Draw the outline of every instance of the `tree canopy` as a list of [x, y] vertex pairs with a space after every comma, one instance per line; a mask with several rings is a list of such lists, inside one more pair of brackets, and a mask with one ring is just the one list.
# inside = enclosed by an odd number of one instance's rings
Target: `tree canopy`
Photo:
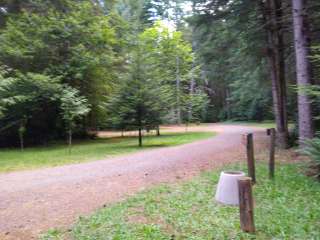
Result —
[[[135, 1], [121, 0], [106, 1], [96, 0], [25, 0], [4, 0], [0, 4], [0, 146], [18, 145], [21, 140], [16, 130], [18, 125], [22, 129], [26, 144], [42, 144], [52, 140], [67, 137], [71, 124], [76, 136], [85, 136], [89, 130], [104, 129], [136, 129], [155, 128], [164, 123], [212, 122], [230, 120], [276, 120], [281, 146], [286, 147], [288, 143], [288, 122], [293, 121], [303, 125], [302, 115], [308, 119], [310, 127], [301, 125], [300, 129], [308, 129], [309, 138], [312, 134], [312, 115], [318, 115], [319, 107], [310, 105], [291, 85], [301, 85], [302, 81], [308, 80], [310, 84], [318, 85], [319, 66], [309, 59], [318, 56], [319, 34], [318, 26], [320, 22], [317, 1], [311, 0], [300, 10], [309, 14], [295, 16], [292, 10], [298, 0], [265, 1], [233, 0], [204, 1], [200, 0], [139, 0]], [[305, 66], [309, 66], [310, 77], [301, 79], [299, 65], [293, 64], [302, 59]], [[72, 104], [75, 110], [71, 117], [67, 113]], [[304, 21], [303, 31], [299, 31], [299, 21]], [[305, 55], [298, 55], [300, 49], [308, 50]], [[302, 44], [291, 47], [299, 40], [305, 40]], [[312, 113], [305, 110], [313, 107]]]

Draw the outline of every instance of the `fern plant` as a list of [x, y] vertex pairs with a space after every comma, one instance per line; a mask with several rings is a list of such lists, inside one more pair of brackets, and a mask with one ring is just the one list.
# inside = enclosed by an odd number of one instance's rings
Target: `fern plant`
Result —
[[303, 151], [306, 155], [310, 157], [311, 161], [309, 165], [309, 172], [308, 170], [309, 175], [310, 175], [320, 180], [320, 138], [318, 137], [315, 138], [310, 140], [307, 140], [306, 142], [306, 146], [304, 150]]

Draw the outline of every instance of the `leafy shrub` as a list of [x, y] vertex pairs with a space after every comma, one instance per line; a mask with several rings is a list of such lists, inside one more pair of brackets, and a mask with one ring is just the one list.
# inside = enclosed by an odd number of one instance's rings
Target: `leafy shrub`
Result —
[[318, 137], [315, 138], [306, 142], [306, 146], [303, 152], [310, 157], [311, 161], [309, 165], [309, 169], [308, 174], [320, 180], [320, 138]]
[[295, 122], [293, 126], [294, 127], [290, 127], [289, 125], [289, 140], [288, 142], [290, 147], [296, 147], [298, 146], [299, 134], [298, 128], [298, 124]]

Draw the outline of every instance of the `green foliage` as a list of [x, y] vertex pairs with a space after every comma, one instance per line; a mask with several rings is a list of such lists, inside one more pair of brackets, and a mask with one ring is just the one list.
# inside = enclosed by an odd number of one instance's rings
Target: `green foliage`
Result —
[[0, 107], [2, 110], [2, 116], [11, 120], [12, 121], [19, 120], [23, 118], [30, 118], [34, 112], [39, 110], [44, 110], [42, 107], [43, 102], [48, 101], [54, 101], [59, 90], [60, 86], [59, 79], [53, 79], [48, 76], [43, 75], [39, 74], [28, 73], [26, 74], [18, 74], [13, 79], [12, 77], [6, 78], [3, 76], [1, 76], [0, 83], [0, 100], [1, 98]]
[[[268, 82], [262, 81], [257, 81], [257, 79], [261, 79], [265, 76], [262, 76], [263, 71], [261, 67], [266, 64], [263, 60], [261, 64], [252, 71], [247, 70], [247, 71], [243, 73], [243, 66], [239, 68], [235, 68], [231, 71], [235, 77], [233, 81], [229, 86], [230, 87], [231, 95], [229, 99], [231, 107], [230, 114], [232, 119], [241, 120], [256, 120], [260, 121], [266, 119], [273, 119], [272, 110], [271, 97], [271, 93], [270, 88], [268, 91]], [[253, 64], [252, 59], [249, 58], [248, 69]]]
[[309, 140], [306, 141], [306, 145], [304, 149], [303, 148], [303, 153], [310, 157], [311, 161], [310, 165], [309, 166], [309, 174], [314, 177], [320, 180], [320, 138], [316, 137], [315, 139]]
[[[219, 171], [213, 171], [186, 183], [173, 186], [161, 186], [141, 193], [123, 202], [111, 205], [99, 210], [91, 216], [81, 218], [69, 233], [74, 240], [97, 239], [168, 239], [172, 238], [179, 239], [196, 239], [200, 240], [223, 239], [317, 239], [320, 232], [318, 227], [320, 199], [320, 184], [300, 173], [300, 165], [293, 164], [277, 165], [277, 176], [275, 181], [269, 181], [267, 165], [261, 163], [256, 166], [259, 182], [254, 186], [255, 206], [255, 222], [257, 230], [255, 235], [244, 233], [240, 228], [238, 207], [224, 206], [214, 201], [213, 197], [219, 177]], [[232, 165], [228, 168], [245, 170], [244, 166]], [[49, 233], [44, 239], [59, 239]], [[63, 233], [58, 236], [64, 239]]]
[[309, 85], [305, 86], [300, 86], [295, 89], [298, 91], [300, 91], [300, 94], [305, 94], [310, 96], [316, 99], [320, 97], [320, 86], [318, 85]]
[[[75, 1], [71, 0], [5, 0], [0, 3], [0, 65], [5, 65], [12, 70], [5, 72], [5, 81], [12, 81], [31, 74], [48, 78], [48, 85], [58, 89], [71, 87], [79, 91], [78, 96], [87, 99], [90, 110], [81, 121], [76, 121], [81, 131], [113, 127], [120, 128], [137, 128], [138, 116], [128, 108], [142, 106], [144, 118], [141, 125], [150, 128], [162, 123], [173, 123], [205, 121], [210, 122], [227, 119], [244, 120], [257, 120], [272, 119], [271, 85], [266, 69], [265, 56], [265, 39], [259, 20], [260, 16], [255, 4], [247, 0], [205, 2], [201, 0], [186, 1], [182, 0], [139, 0], [135, 1], [127, 0], [98, 1], [84, 0]], [[1, 124], [7, 126], [0, 138], [0, 145], [16, 143], [16, 132], [10, 119], [27, 118], [26, 140], [31, 143], [45, 143], [50, 140], [64, 137], [65, 122], [58, 101], [44, 98], [34, 108], [26, 104], [19, 104], [24, 107], [21, 111], [7, 110], [4, 101], [28, 101], [17, 93], [13, 99], [3, 98], [0, 106]], [[289, 109], [295, 109], [290, 105], [295, 103], [295, 95], [290, 95]], [[314, 62], [318, 57], [318, 48], [314, 47]], [[291, 78], [292, 69], [288, 69], [288, 79]], [[312, 15], [315, 20], [318, 13], [312, 11]], [[124, 97], [132, 103], [126, 103], [120, 96]], [[122, 114], [116, 117], [118, 108]], [[290, 51], [286, 50], [286, 55], [290, 57]], [[17, 111], [22, 117], [14, 116]]]
[[161, 98], [161, 91], [159, 94], [157, 83], [150, 79], [150, 73], [148, 68], [145, 64], [145, 54], [141, 46], [138, 45], [131, 53], [130, 61], [130, 65], [128, 65], [128, 72], [124, 74], [121, 84], [118, 86], [118, 90], [112, 95], [107, 106], [110, 112], [112, 125], [119, 129], [143, 129], [148, 127], [150, 128], [160, 125], [160, 117], [161, 111], [160, 107], [163, 102]]
[[226, 1], [216, 1], [211, 4], [205, 4], [201, 1], [193, 0], [194, 7], [193, 14], [187, 19], [192, 28], [192, 40], [194, 44], [194, 50], [198, 56], [198, 60], [202, 67], [202, 77], [205, 81], [205, 86], [209, 96], [210, 103], [207, 112], [207, 116], [208, 121], [216, 121], [229, 119], [246, 120], [263, 120], [272, 118], [271, 108], [272, 104], [271, 83], [267, 76], [266, 65], [261, 49], [265, 48], [263, 31], [257, 21], [258, 15], [255, 5], [246, 0]]
[[61, 103], [62, 117], [68, 127], [68, 128], [72, 129], [74, 124], [74, 121], [79, 118], [85, 116], [90, 111], [90, 107], [87, 102], [87, 99], [81, 96], [79, 96], [79, 91], [70, 87], [65, 87], [62, 92], [62, 94], [60, 98]]
[[[153, 26], [152, 6], [157, 8], [158, 16], [164, 13], [166, 4], [161, 4], [151, 1], [115, 1], [96, 4], [88, 0], [75, 2], [69, 0], [49, 1], [29, 1], [3, 2], [4, 15], [4, 25], [0, 30], [0, 63], [5, 63], [12, 71], [6, 73], [6, 79], [21, 79], [21, 76], [33, 76], [34, 81], [42, 82], [40, 75], [47, 79], [47, 86], [56, 89], [63, 89], [61, 99], [46, 99], [39, 93], [42, 99], [33, 109], [27, 102], [26, 95], [21, 96], [16, 93], [11, 96], [15, 99], [8, 99], [4, 95], [0, 109], [3, 119], [17, 118], [11, 114], [18, 112], [21, 116], [27, 113], [28, 140], [47, 138], [37, 136], [36, 131], [44, 135], [61, 137], [61, 134], [52, 134], [52, 132], [59, 133], [62, 129], [64, 124], [69, 125], [72, 117], [61, 114], [60, 100], [68, 100], [68, 87], [79, 90], [78, 96], [86, 98], [91, 109], [84, 121], [78, 122], [84, 125], [80, 128], [106, 126], [108, 122], [112, 122], [114, 126], [118, 125], [135, 128], [139, 125], [151, 127], [158, 125], [165, 119], [164, 113], [175, 112], [178, 107], [186, 115], [188, 107], [195, 98], [193, 106], [199, 104], [201, 94], [199, 88], [193, 98], [189, 97], [189, 81], [192, 59], [192, 50], [190, 44], [183, 40], [182, 33], [170, 30], [158, 23]], [[25, 102], [23, 111], [5, 111], [4, 101], [20, 100]], [[120, 110], [131, 115], [131, 120], [124, 119], [124, 114], [118, 116], [112, 115], [110, 120], [108, 115], [118, 105], [128, 105]], [[126, 91], [136, 95], [129, 97], [130, 104], [124, 103], [118, 95], [124, 96]], [[143, 111], [130, 112], [129, 107], [141, 108]], [[7, 136], [11, 136], [12, 126], [6, 129]], [[110, 110], [106, 107], [106, 102], [112, 102]], [[138, 120], [137, 113], [144, 115], [142, 120]], [[178, 77], [181, 85], [176, 87]], [[145, 30], [146, 25], [151, 28]], [[63, 106], [67, 105], [66, 101]]]
[[[164, 96], [166, 109], [163, 110], [170, 113], [165, 116], [166, 121], [173, 122], [178, 122], [177, 109], [181, 109], [181, 118], [190, 121], [201, 118], [199, 108], [204, 109], [207, 104], [207, 99], [205, 94], [199, 83], [200, 70], [199, 66], [193, 66], [193, 62], [195, 57], [192, 51], [191, 44], [184, 40], [183, 37], [182, 32], [176, 31], [172, 31], [161, 22], [157, 21], [154, 26], [147, 29], [141, 34], [140, 39], [148, 55], [146, 64], [148, 64], [152, 73], [152, 81], [157, 82], [159, 87], [159, 94], [161, 91]], [[189, 120], [188, 115], [190, 108], [194, 106], [193, 117]], [[190, 94], [190, 85], [193, 78], [194, 82], [194, 92]], [[179, 85], [177, 85], [177, 81], [179, 81]]]
[[76, 89], [70, 87], [66, 87], [62, 90], [62, 94], [60, 98], [61, 103], [60, 107], [62, 111], [61, 114], [64, 121], [67, 127], [68, 133], [69, 154], [70, 152], [71, 154], [72, 136], [72, 132], [75, 126], [75, 120], [79, 119], [82, 117], [86, 116], [90, 110], [90, 106], [87, 102], [87, 100], [85, 97], [79, 96], [79, 91]]
[[[200, 118], [200, 112], [205, 107], [206, 99], [202, 91], [199, 88], [195, 94], [190, 96], [189, 91], [190, 72], [192, 61], [192, 50], [190, 44], [183, 40], [181, 32], [171, 31], [160, 22], [156, 22], [155, 25], [140, 33], [131, 46], [127, 61], [128, 63], [126, 70], [121, 76], [121, 83], [118, 84], [117, 89], [111, 97], [107, 108], [111, 113], [111, 122], [113, 126], [119, 129], [133, 129], [152, 128], [157, 126], [167, 118], [170, 112], [175, 112], [177, 108], [181, 109], [186, 116], [188, 108], [191, 104], [195, 108], [193, 112], [194, 118]], [[179, 87], [176, 85], [179, 79]]]
[[0, 83], [0, 107], [1, 111], [0, 116], [0, 121], [3, 125], [0, 132], [4, 131], [9, 128], [15, 127], [19, 124], [18, 133], [21, 150], [24, 150], [24, 136], [27, 131], [28, 121], [39, 112], [46, 110], [44, 103], [54, 102], [56, 99], [56, 95], [60, 89], [60, 85], [57, 80], [41, 74], [35, 74], [31, 73], [23, 74], [18, 73], [15, 78], [10, 77], [8, 78], [2, 75]]
[[4, 127], [1, 130], [19, 125], [18, 132], [22, 142], [22, 137], [27, 131], [27, 122], [31, 119], [37, 116], [38, 112], [45, 112], [47, 105], [52, 103], [58, 105], [60, 105], [62, 118], [70, 131], [74, 126], [75, 119], [85, 115], [90, 111], [89, 106], [87, 103], [87, 99], [79, 95], [79, 91], [73, 88], [60, 83], [60, 78], [55, 78], [55, 79], [45, 75], [32, 73], [22, 74], [18, 73], [15, 78], [6, 78], [4, 74], [0, 74], [0, 107], [1, 111], [0, 120], [4, 123]]
[[[319, 105], [320, 101], [320, 86], [316, 81], [314, 85], [299, 86], [299, 87], [295, 86], [294, 89], [297, 92], [301, 95], [305, 95], [309, 96], [310, 101], [314, 102], [313, 103], [313, 114], [315, 122], [315, 127], [317, 131], [320, 129], [320, 109]], [[313, 50], [311, 58], [314, 66], [315, 66], [314, 70], [314, 74], [316, 77], [319, 73], [317, 71], [320, 66], [320, 46], [316, 46], [311, 49]]]
[[191, 123], [195, 122], [198, 123], [202, 122], [203, 118], [204, 120], [206, 115], [208, 105], [209, 103], [208, 95], [204, 93], [201, 89], [199, 89], [194, 93], [190, 94], [188, 100], [189, 105], [187, 109], [188, 115], [186, 113], [186, 122]]
[[[7, 15], [5, 26], [0, 29], [0, 63], [5, 63], [12, 71], [7, 74], [6, 78], [22, 78], [17, 75], [26, 75], [31, 74], [46, 77], [53, 88], [56, 84], [56, 78], [62, 84], [79, 90], [79, 94], [87, 99], [92, 108], [86, 120], [81, 122], [84, 129], [87, 125], [95, 126], [104, 120], [106, 112], [101, 106], [112, 89], [112, 84], [118, 80], [117, 76], [122, 60], [120, 48], [125, 44], [125, 40], [118, 41], [117, 37], [121, 37], [124, 27], [120, 19], [116, 14], [104, 15], [102, 10], [91, 1], [85, 0], [76, 2], [67, 0], [53, 1], [27, 1], [19, 3], [19, 10]], [[48, 103], [39, 101], [40, 107], [46, 107], [46, 111], [37, 111], [37, 118], [28, 119], [30, 131], [27, 135], [28, 140], [39, 139], [47, 139], [51, 136], [60, 137], [59, 131], [63, 130], [62, 118], [57, 108], [58, 103]], [[11, 139], [10, 127], [6, 133], [6, 138]], [[6, 119], [12, 118], [11, 113], [7, 111]], [[41, 79], [34, 79], [34, 81], [41, 81]], [[30, 105], [29, 112], [33, 112]], [[38, 136], [38, 132], [44, 136]]]
[[[26, 119], [26, 141], [32, 143], [45, 143], [49, 140], [63, 137], [64, 125], [70, 125], [71, 117], [62, 113], [60, 102], [70, 97], [67, 90], [78, 91], [77, 96], [86, 100], [91, 109], [82, 121], [76, 121], [80, 129], [107, 127], [118, 127], [135, 128], [139, 125], [150, 128], [166, 121], [175, 122], [181, 119], [188, 121], [198, 121], [205, 111], [207, 102], [203, 88], [199, 80], [200, 68], [195, 63], [191, 44], [184, 40], [184, 33], [168, 28], [157, 19], [174, 19], [177, 24], [182, 21], [182, 0], [177, 4], [173, 1], [101, 1], [97, 2], [88, 0], [75, 1], [67, 0], [51, 1], [28, 0], [24, 1], [5, 1], [1, 3], [0, 30], [0, 64], [5, 65], [11, 70], [6, 72], [2, 82], [17, 81], [26, 89], [28, 84], [20, 80], [25, 77], [43, 84], [43, 92], [39, 92], [37, 97], [25, 94], [22, 88], [21, 97], [18, 89], [10, 98], [6, 95], [1, 96], [2, 103], [0, 105], [1, 123], [6, 126], [0, 138], [0, 145], [15, 144], [14, 119]], [[124, 119], [125, 114], [118, 116], [112, 113], [116, 106], [123, 106], [120, 111], [129, 113], [131, 120]], [[139, 123], [138, 115], [130, 112], [130, 107], [140, 108], [144, 119]], [[126, 91], [131, 92], [130, 103], [125, 103], [117, 94], [125, 97]], [[55, 98], [54, 90], [62, 90], [60, 99]], [[189, 86], [192, 78], [195, 82], [192, 93]], [[9, 103], [15, 106], [16, 110], [9, 111]]]

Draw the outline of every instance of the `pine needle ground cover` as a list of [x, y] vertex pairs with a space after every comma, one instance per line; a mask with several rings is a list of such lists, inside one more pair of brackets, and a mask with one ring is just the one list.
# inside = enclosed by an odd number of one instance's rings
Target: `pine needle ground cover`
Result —
[[[141, 193], [123, 202], [105, 207], [99, 210], [91, 216], [80, 218], [71, 230], [65, 232], [57, 230], [51, 230], [43, 239], [105, 240], [109, 239], [120, 240], [142, 240], [195, 239], [199, 240], [226, 239], [320, 239], [320, 184], [312, 179], [305, 176], [301, 171], [301, 164], [285, 164], [277, 165], [277, 175], [275, 181], [268, 180], [266, 164], [259, 163], [257, 167], [257, 177], [258, 183], [254, 186], [256, 234], [252, 235], [241, 232], [239, 221], [239, 211], [237, 207], [230, 207], [217, 204], [213, 198], [220, 171], [214, 171], [203, 175], [189, 182], [172, 186], [161, 186]], [[232, 165], [223, 169], [232, 169], [245, 170], [244, 166], [238, 165]]]
[[75, 142], [72, 148], [71, 154], [69, 154], [67, 146], [65, 143], [55, 144], [53, 146], [43, 147], [28, 148], [21, 152], [20, 150], [14, 149], [0, 150], [0, 172], [8, 172], [12, 171], [54, 166], [91, 161], [103, 159], [113, 156], [123, 154], [135, 152], [147, 149], [174, 146], [189, 143], [195, 141], [210, 138], [216, 134], [212, 132], [188, 132], [184, 133], [165, 133], [160, 136], [147, 136], [143, 138], [143, 147], [138, 147], [137, 137], [125, 137], [90, 140]]

